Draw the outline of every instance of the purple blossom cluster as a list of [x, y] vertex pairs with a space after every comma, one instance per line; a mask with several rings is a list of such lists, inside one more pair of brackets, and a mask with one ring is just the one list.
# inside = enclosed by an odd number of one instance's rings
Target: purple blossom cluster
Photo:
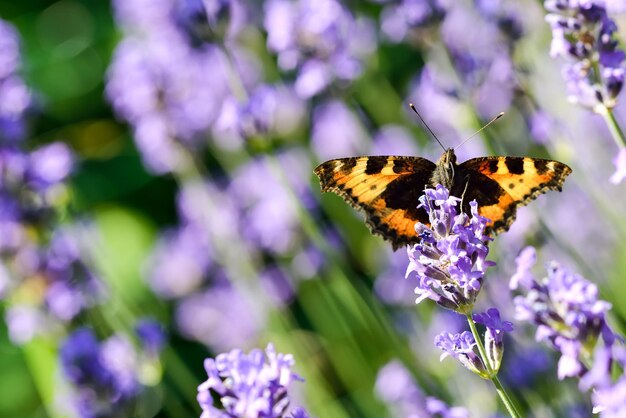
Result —
[[409, 264], [406, 271], [405, 278], [418, 281], [415, 290], [417, 295], [416, 304], [427, 298], [431, 299], [444, 308], [450, 309], [462, 314], [471, 313], [476, 298], [481, 288], [486, 269], [496, 264], [486, 260], [489, 252], [488, 244], [490, 239], [484, 232], [489, 219], [479, 215], [476, 201], [470, 202], [471, 218], [466, 214], [457, 212], [457, 205], [462, 199], [450, 195], [445, 187], [438, 185], [436, 189], [425, 189], [424, 195], [420, 197], [420, 206], [428, 212], [431, 227], [417, 222], [415, 229], [421, 242], [408, 248]]
[[389, 406], [393, 416], [398, 417], [429, 418], [441, 417], [444, 418], [465, 418], [469, 417], [468, 411], [462, 407], [450, 407], [446, 403], [435, 397], [425, 395], [409, 372], [401, 362], [393, 360], [380, 369], [377, 376], [375, 389], [377, 396]]
[[20, 42], [18, 34], [12, 25], [0, 19], [0, 104], [0, 142], [6, 145], [23, 139], [26, 133], [24, 116], [31, 105], [31, 92], [18, 73], [21, 66]]
[[375, 34], [371, 22], [363, 19], [355, 19], [344, 5], [336, 0], [270, 0], [265, 3], [264, 27], [267, 32], [267, 48], [278, 54], [278, 65], [284, 71], [296, 71], [295, 90], [300, 97], [307, 99], [319, 94], [334, 82], [341, 84], [353, 80], [359, 76], [363, 70], [363, 60], [370, 54], [375, 43]]
[[[307, 413], [301, 408], [295, 408], [290, 411], [290, 400], [288, 392], [288, 388], [293, 381], [303, 381], [300, 377], [292, 371], [295, 361], [291, 354], [277, 353], [272, 344], [268, 344], [265, 352], [257, 348], [247, 354], [238, 349], [206, 359], [204, 365], [209, 378], [198, 387], [198, 400], [203, 411], [201, 418], [255, 417], [280, 418], [291, 412], [291, 417], [308, 417]], [[220, 402], [215, 404], [214, 397]]]
[[[560, 380], [566, 377], [580, 377], [580, 387], [585, 390], [594, 389], [594, 405], [598, 412], [604, 408], [614, 411], [605, 416], [618, 416], [626, 404], [624, 397], [617, 393], [622, 393], [625, 380], [622, 373], [615, 383], [613, 379], [611, 369], [613, 364], [619, 364], [623, 370], [625, 364], [624, 347], [616, 342], [622, 339], [616, 335], [608, 325], [606, 315], [611, 306], [608, 302], [599, 299], [597, 286], [555, 262], [548, 264], [548, 276], [539, 281], [530, 270], [536, 262], [536, 253], [534, 247], [526, 247], [517, 258], [517, 272], [511, 277], [510, 287], [523, 293], [515, 297], [516, 319], [533, 323], [537, 326], [536, 339], [547, 343], [561, 354], [558, 366], [558, 376]], [[607, 396], [612, 393], [615, 397]]]
[[91, 328], [80, 328], [71, 333], [62, 344], [60, 351], [60, 360], [63, 377], [70, 385], [70, 399], [75, 412], [82, 418], [91, 418], [106, 416], [121, 416], [131, 413], [135, 406], [132, 402], [143, 392], [142, 375], [150, 368], [158, 367], [158, 358], [154, 354], [160, 350], [164, 340], [163, 330], [151, 320], [145, 320], [138, 326], [139, 337], [142, 347], [136, 348], [125, 335], [116, 334], [100, 342]]
[[191, 14], [183, 13], [180, 18], [176, 13], [178, 5], [191, 2], [164, 1], [154, 4], [140, 0], [114, 2], [115, 17], [126, 35], [116, 48], [109, 70], [107, 86], [107, 95], [117, 113], [133, 125], [135, 140], [147, 166], [155, 172], [162, 173], [183, 168], [187, 163], [182, 147], [198, 148], [210, 126], [219, 116], [221, 103], [229, 94], [227, 76], [224, 72], [223, 57], [217, 47], [209, 45], [197, 48], [181, 23], [181, 17], [191, 18]]
[[435, 346], [444, 351], [441, 355], [440, 360], [450, 356], [456, 359], [467, 369], [480, 376], [487, 379], [494, 377], [498, 372], [500, 368], [504, 351], [503, 337], [505, 332], [510, 332], [514, 329], [511, 322], [502, 320], [499, 311], [495, 308], [490, 308], [488, 311], [473, 315], [474, 323], [481, 324], [486, 328], [483, 345], [486, 351], [486, 358], [482, 359], [475, 350], [478, 344], [475, 339], [473, 334], [467, 330], [460, 333], [454, 333], [443, 332], [435, 337]]
[[549, 13], [546, 18], [552, 29], [553, 38], [551, 48], [551, 56], [569, 59], [564, 67], [563, 74], [566, 81], [571, 101], [596, 110], [599, 105], [610, 108], [614, 107], [618, 95], [622, 89], [626, 72], [625, 60], [626, 54], [618, 48], [618, 42], [616, 38], [617, 24], [608, 17], [605, 2], [601, 0], [578, 1], [562, 0], [547, 0], [544, 4]]
[[98, 302], [104, 293], [101, 283], [84, 262], [80, 242], [80, 228], [67, 226], [60, 228], [57, 224], [57, 210], [67, 202], [67, 189], [64, 183], [74, 167], [74, 158], [68, 147], [60, 142], [51, 143], [27, 152], [25, 115], [31, 105], [31, 94], [18, 73], [20, 62], [19, 40], [14, 28], [0, 20], [0, 102], [0, 237], [0, 298], [10, 301], [5, 313], [11, 339], [16, 343], [28, 342], [35, 334], [56, 330], [62, 323], [69, 322], [82, 311]]

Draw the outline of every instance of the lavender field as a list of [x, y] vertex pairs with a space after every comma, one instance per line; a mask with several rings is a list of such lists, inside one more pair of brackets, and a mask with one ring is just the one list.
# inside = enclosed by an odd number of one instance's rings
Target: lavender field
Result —
[[[0, 417], [402, 418], [589, 417], [626, 417], [626, 97], [622, 91], [626, 72], [626, 0], [184, 0], [31, 0], [0, 3]], [[385, 188], [409, 163], [338, 162], [326, 164], [331, 193], [323, 193], [314, 169], [327, 160], [359, 156], [416, 156], [437, 163], [444, 151], [430, 131], [462, 162], [484, 156], [516, 156], [558, 161], [492, 160], [493, 164], [438, 165], [456, 180], [448, 184], [418, 176], [419, 187]], [[389, 227], [410, 219], [408, 243], [398, 245], [370, 232], [362, 214], [335, 193], [370, 211], [368, 221], [392, 239]], [[483, 194], [480, 181], [458, 182], [454, 171], [484, 174], [498, 184]], [[537, 198], [519, 209], [509, 231], [493, 234], [493, 227], [510, 219], [515, 201]], [[463, 142], [503, 111], [502, 118]], [[396, 201], [407, 207], [387, 215]], [[412, 103], [430, 129], [411, 111]]]

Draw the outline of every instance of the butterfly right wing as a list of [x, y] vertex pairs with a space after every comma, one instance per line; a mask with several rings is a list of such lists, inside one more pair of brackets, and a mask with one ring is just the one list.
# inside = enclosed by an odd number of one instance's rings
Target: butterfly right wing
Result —
[[418, 241], [414, 227], [416, 222], [429, 223], [428, 214], [422, 209], [417, 207], [419, 199], [429, 182], [436, 165], [427, 159], [417, 157], [395, 156], [365, 156], [329, 160], [318, 166], [314, 171], [320, 180], [322, 191], [336, 193], [352, 206], [365, 212], [366, 222], [372, 232], [391, 242], [394, 249]]

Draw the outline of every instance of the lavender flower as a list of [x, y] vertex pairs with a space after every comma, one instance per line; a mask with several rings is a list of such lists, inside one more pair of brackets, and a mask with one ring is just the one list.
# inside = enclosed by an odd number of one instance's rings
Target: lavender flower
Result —
[[486, 313], [473, 314], [473, 319], [476, 323], [484, 325], [486, 328], [485, 339], [485, 347], [487, 355], [487, 359], [490, 363], [491, 369], [497, 372], [500, 368], [504, 349], [503, 337], [505, 332], [511, 332], [513, 329], [513, 325], [511, 322], [501, 320], [499, 311], [495, 308], [490, 308]]
[[396, 0], [387, 2], [381, 13], [381, 31], [389, 41], [397, 43], [406, 40], [418, 29], [441, 20], [445, 14], [445, 10], [440, 0]]
[[463, 213], [458, 213], [456, 206], [461, 199], [449, 195], [449, 190], [438, 184], [436, 189], [426, 189], [424, 195], [420, 197], [420, 206], [428, 212], [431, 228], [419, 223], [415, 227], [421, 242], [407, 249], [410, 262], [406, 272], [406, 278], [417, 279], [418, 283], [415, 292], [418, 296], [416, 302], [417, 304], [428, 297], [445, 308], [464, 314], [471, 312], [476, 298], [481, 288], [485, 270], [496, 263], [486, 260], [489, 251], [488, 244], [490, 239], [484, 232], [488, 219], [479, 215], [476, 201], [470, 202], [472, 218]]
[[18, 74], [21, 63], [19, 35], [13, 26], [0, 19], [0, 134], [0, 142], [7, 143], [13, 143], [23, 139], [25, 135], [25, 126], [24, 117], [26, 112], [31, 105], [31, 92]]
[[278, 54], [278, 65], [285, 71], [298, 70], [295, 86], [296, 93], [306, 99], [316, 95], [326, 88], [334, 81], [352, 81], [362, 72], [362, 61], [370, 52], [375, 42], [371, 22], [364, 20], [356, 20], [344, 6], [336, 0], [271, 0], [265, 3], [265, 14], [264, 25], [268, 34], [267, 39], [268, 49]]
[[435, 346], [443, 351], [439, 359], [442, 360], [448, 356], [455, 358], [469, 370], [478, 375], [486, 379], [490, 377], [488, 372], [480, 358], [473, 349], [477, 344], [472, 334], [468, 330], [458, 334], [442, 333], [435, 337]]
[[[107, 95], [117, 113], [132, 125], [137, 144], [149, 169], [157, 173], [180, 170], [188, 163], [184, 148], [194, 150], [201, 149], [208, 133], [212, 130], [223, 109], [221, 105], [231, 97], [228, 73], [228, 60], [215, 44], [208, 42], [196, 33], [199, 17], [204, 17], [203, 2], [193, 2], [165, 1], [153, 4], [142, 0], [114, 1], [116, 16], [126, 35], [115, 51], [108, 75]], [[245, 89], [249, 87], [257, 77], [257, 65], [235, 45], [230, 45], [229, 50], [234, 57], [234, 65], [240, 73]], [[210, 10], [207, 19], [215, 17]]]
[[144, 318], [139, 320], [135, 326], [135, 331], [140, 340], [142, 346], [146, 352], [155, 354], [161, 351], [165, 343], [166, 338], [166, 334], [162, 324], [155, 320], [150, 318]]
[[321, 160], [342, 157], [349, 155], [365, 153], [368, 140], [368, 136], [359, 120], [343, 102], [334, 100], [316, 107], [313, 116], [312, 141], [312, 147]]
[[176, 324], [181, 334], [186, 337], [200, 342], [217, 350], [225, 350], [233, 346], [246, 347], [258, 339], [260, 330], [265, 322], [266, 312], [264, 308], [259, 306], [252, 295], [240, 291], [229, 284], [219, 281], [210, 288], [191, 295], [181, 300], [176, 309]]
[[598, 341], [602, 339], [607, 347], [613, 346], [616, 337], [606, 322], [606, 312], [611, 308], [610, 304], [598, 298], [598, 290], [595, 285], [554, 262], [548, 266], [548, 276], [538, 281], [529, 271], [536, 258], [534, 248], [528, 246], [519, 256], [517, 262], [518, 268], [510, 284], [512, 289], [520, 289], [524, 294], [515, 297], [516, 319], [532, 322], [537, 325], [536, 339], [549, 344], [562, 354], [558, 366], [558, 378], [562, 378], [583, 375], [588, 371], [583, 361], [593, 357], [593, 351]]
[[73, 387], [74, 402], [78, 415], [85, 418], [104, 416], [114, 413], [118, 415], [129, 407], [129, 403], [137, 394], [140, 388], [139, 384], [136, 378], [136, 354], [128, 341], [119, 336], [114, 336], [103, 343], [99, 343], [92, 331], [87, 328], [81, 328], [70, 335], [64, 342], [60, 351], [60, 358], [63, 375]]
[[544, 4], [549, 13], [546, 18], [552, 29], [553, 38], [551, 48], [551, 56], [568, 58], [569, 63], [565, 65], [563, 72], [565, 80], [567, 81], [570, 101], [600, 111], [600, 106], [610, 108], [615, 107], [616, 99], [623, 86], [626, 69], [624, 65], [625, 53], [618, 49], [618, 43], [614, 36], [617, 29], [615, 22], [608, 17], [604, 2], [595, 0], [583, 1], [547, 0]]
[[375, 390], [378, 397], [388, 404], [394, 416], [399, 417], [425, 418], [434, 417], [457, 418], [465, 418], [469, 416], [468, 412], [465, 408], [459, 407], [451, 407], [447, 405], [442, 401], [434, 397], [426, 396], [418, 386], [413, 378], [405, 367], [399, 361], [395, 360], [388, 363], [380, 369], [377, 376]]
[[[204, 366], [209, 378], [198, 387], [198, 394], [197, 398], [203, 411], [201, 418], [250, 417], [262, 417], [275, 418], [284, 417], [288, 410], [290, 401], [287, 391], [290, 384], [294, 381], [303, 381], [300, 377], [292, 371], [295, 361], [292, 355], [277, 353], [270, 342], [264, 352], [257, 348], [246, 354], [238, 349], [218, 355], [215, 359], [211, 358], [205, 359]], [[296, 410], [293, 415], [298, 417], [307, 416], [304, 411]], [[219, 404], [214, 404], [214, 394], [219, 400]]]

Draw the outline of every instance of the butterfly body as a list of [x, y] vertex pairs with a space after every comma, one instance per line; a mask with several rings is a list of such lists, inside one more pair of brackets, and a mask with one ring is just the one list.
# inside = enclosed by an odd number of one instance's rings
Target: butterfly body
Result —
[[454, 149], [447, 149], [437, 163], [418, 157], [386, 156], [353, 157], [330, 160], [323, 163], [315, 169], [323, 191], [336, 193], [353, 206], [365, 212], [366, 222], [372, 231], [390, 241], [395, 249], [418, 241], [414, 226], [417, 221], [429, 225], [428, 213], [422, 208], [416, 208], [425, 187], [434, 187], [438, 184], [445, 186], [453, 196], [462, 197], [462, 212], [469, 213], [469, 202], [475, 199], [479, 206], [479, 213], [491, 220], [487, 226], [489, 233], [499, 233], [507, 230], [515, 218], [516, 209], [549, 190], [561, 190], [564, 180], [572, 172], [568, 166], [556, 161], [523, 157], [510, 157], [504, 156], [473, 158], [458, 165]]

